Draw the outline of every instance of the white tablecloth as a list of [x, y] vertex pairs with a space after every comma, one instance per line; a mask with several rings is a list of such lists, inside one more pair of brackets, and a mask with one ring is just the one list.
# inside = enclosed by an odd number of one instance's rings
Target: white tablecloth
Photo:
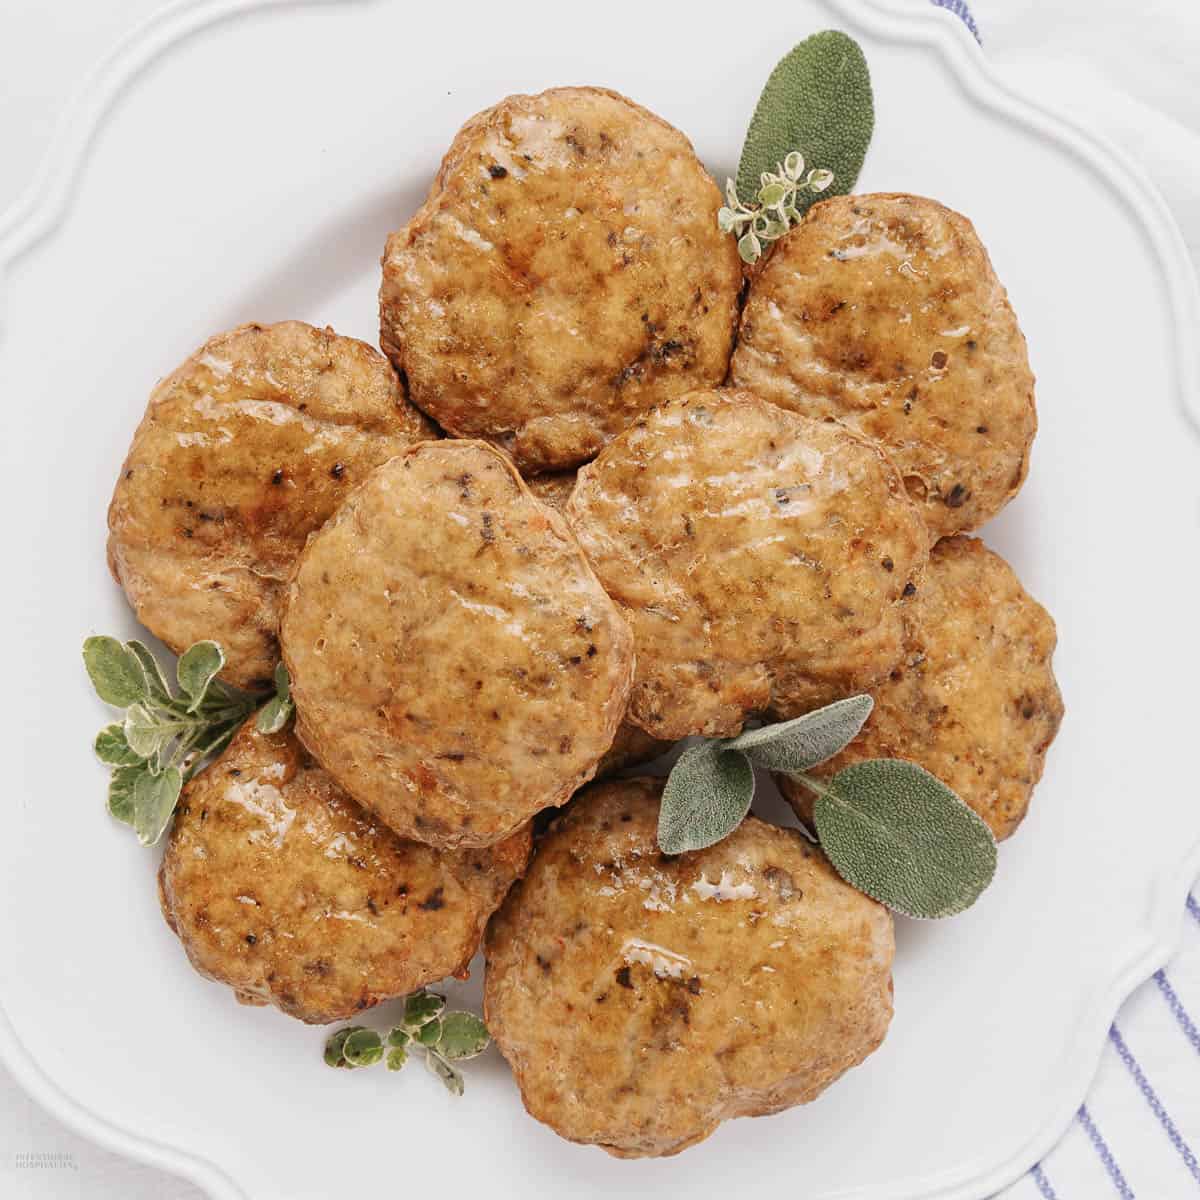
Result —
[[[1196, 262], [1200, 256], [1200, 0], [969, 0], [986, 52], [998, 68], [1042, 98], [1097, 125], [1139, 162], [1170, 203]], [[1095, 1200], [1103, 1197], [1178, 1200], [1200, 1194], [1200, 906], [1194, 898], [1183, 914], [1183, 943], [1175, 959], [1122, 1007], [1086, 1105], [1064, 1138], [1036, 1170], [1005, 1193], [1004, 1200]], [[15, 198], [32, 174], [66, 97], [103, 48], [154, 8], [161, 0], [3, 0], [4, 36], [0, 41], [0, 211]], [[15, 1200], [201, 1200], [196, 1188], [98, 1149], [34, 1106], [0, 1067], [0, 1198]]]

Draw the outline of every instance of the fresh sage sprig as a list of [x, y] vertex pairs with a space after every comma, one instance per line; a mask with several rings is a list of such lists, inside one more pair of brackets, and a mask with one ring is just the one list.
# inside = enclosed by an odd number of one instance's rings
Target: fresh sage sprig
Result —
[[[173, 692], [152, 652], [138, 640], [123, 643], [112, 637], [96, 636], [84, 641], [83, 657], [86, 670], [101, 701], [125, 711], [122, 721], [105, 726], [94, 739], [94, 750], [101, 761], [112, 768], [107, 803], [109, 814], [132, 827], [143, 846], [156, 844], [169, 824], [183, 785], [211, 758], [223, 750], [237, 730], [262, 699], [237, 690], [215, 679], [226, 662], [222, 648], [214, 641], [196, 642], [179, 657], [176, 670], [178, 693]], [[291, 714], [290, 690], [285, 667], [276, 671], [276, 694], [263, 706], [258, 727], [267, 733], [280, 729]]]
[[822, 168], [809, 170], [806, 176], [804, 156], [795, 150], [786, 155], [775, 171], [762, 173], [754, 205], [747, 205], [740, 200], [734, 180], [727, 180], [726, 191], [728, 204], [718, 211], [718, 224], [722, 231], [732, 233], [737, 237], [740, 257], [749, 264], [756, 262], [766, 246], [785, 234], [789, 228], [800, 220], [804, 196], [819, 194], [829, 188], [834, 180], [833, 172]]
[[362, 1026], [347, 1026], [331, 1034], [325, 1043], [324, 1060], [330, 1067], [351, 1069], [371, 1066], [383, 1060], [390, 1071], [402, 1070], [412, 1051], [423, 1051], [427, 1067], [453, 1095], [462, 1096], [465, 1087], [463, 1075], [454, 1064], [478, 1056], [490, 1045], [490, 1036], [482, 1019], [473, 1013], [465, 1011], [445, 1012], [445, 997], [422, 989], [408, 997], [400, 1024], [383, 1034]]
[[747, 731], [731, 739], [705, 741], [683, 752], [663, 788], [657, 844], [668, 855], [698, 850], [717, 843], [739, 826], [754, 800], [754, 766], [789, 775], [815, 794], [814, 822], [821, 845], [834, 868], [848, 883], [903, 915], [925, 918], [948, 917], [970, 906], [993, 879], [997, 860], [996, 843], [987, 825], [950, 788], [915, 763], [897, 759], [874, 759], [852, 764], [826, 779], [810, 774], [813, 768], [835, 756], [857, 736], [873, 709], [871, 697], [860, 695], [836, 702], [797, 719]]
[[[823, 192], [848, 195], [856, 184], [874, 129], [874, 105], [869, 70], [859, 44], [841, 32], [829, 30], [814, 34], [793, 48], [775, 67], [762, 91], [747, 132], [738, 167], [736, 183], [727, 186], [728, 205], [717, 215], [720, 228], [736, 235], [743, 260], [754, 263], [764, 248], [794, 225]], [[804, 175], [804, 156], [820, 167]]]

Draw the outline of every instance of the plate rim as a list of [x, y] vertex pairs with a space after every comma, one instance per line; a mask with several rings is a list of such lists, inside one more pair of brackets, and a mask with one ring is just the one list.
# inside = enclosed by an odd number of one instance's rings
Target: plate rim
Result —
[[[1166, 286], [1172, 322], [1176, 394], [1194, 433], [1200, 433], [1200, 345], [1189, 346], [1189, 331], [1200, 326], [1200, 284], [1181, 233], [1163, 197], [1118, 147], [1077, 121], [1054, 112], [1003, 79], [957, 16], [931, 4], [924, 9], [904, 0], [821, 0], [844, 24], [886, 41], [919, 43], [931, 47], [974, 102], [1050, 140], [1083, 163], [1121, 200], [1147, 237]], [[1029, 1134], [998, 1157], [919, 1177], [903, 1177], [884, 1186], [857, 1187], [828, 1194], [827, 1200], [974, 1200], [1010, 1185], [1044, 1156], [1068, 1128], [1098, 1068], [1110, 1024], [1126, 998], [1168, 960], [1181, 939], [1186, 895], [1200, 873], [1200, 837], [1179, 856], [1176, 867], [1149, 882], [1150, 894], [1140, 940], [1119, 957], [1107, 986], [1093, 999], [1060, 1056], [1055, 1085], [1045, 1091]], [[323, 4], [328, 0], [175, 0], [137, 24], [89, 72], [61, 113], [48, 149], [27, 189], [0, 214], [0, 302], [6, 298], [4, 270], [53, 234], [70, 212], [96, 135], [119, 100], [151, 63], [197, 32], [251, 11]], [[218, 1165], [197, 1153], [154, 1140], [113, 1122], [77, 1100], [50, 1077], [21, 1042], [0, 998], [0, 1059], [27, 1094], [68, 1127], [106, 1149], [189, 1180], [216, 1200], [247, 1200], [247, 1191]], [[354, 6], [376, 0], [340, 0]]]

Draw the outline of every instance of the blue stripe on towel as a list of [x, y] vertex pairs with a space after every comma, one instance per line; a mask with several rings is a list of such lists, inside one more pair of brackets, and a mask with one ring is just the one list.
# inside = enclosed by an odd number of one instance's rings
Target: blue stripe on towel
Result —
[[1110, 1150], [1090, 1114], [1085, 1103], [1079, 1110], [1077, 1115], [1080, 1122], [1106, 1170], [1119, 1196], [1124, 1200], [1137, 1200], [1125, 1179]]
[[1164, 968], [1154, 974], [1154, 980], [1185, 1035], [1195, 1050], [1200, 1054], [1200, 1032], [1168, 980]]
[[978, 43], [983, 44], [974, 17], [964, 0], [930, 0], [935, 5], [953, 13], [962, 20]]
[[1130, 1072], [1152, 1111], [1157, 1118], [1194, 1179], [1200, 1184], [1200, 1164], [1169, 1116], [1141, 1068], [1126, 1045], [1115, 1025], [1110, 1028], [1109, 1037], [1118, 1054]]
[[1030, 1170], [1033, 1180], [1043, 1200], [1058, 1200], [1057, 1194], [1046, 1175], [1040, 1162]]
[[1187, 910], [1198, 923], [1200, 923], [1200, 905], [1193, 896], [1189, 893], [1186, 904]]

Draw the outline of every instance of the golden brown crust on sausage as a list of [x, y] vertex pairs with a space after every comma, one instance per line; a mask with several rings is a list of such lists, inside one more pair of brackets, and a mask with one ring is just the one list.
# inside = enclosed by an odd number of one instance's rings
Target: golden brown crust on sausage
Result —
[[469, 120], [451, 145], [425, 204], [404, 228], [389, 238], [382, 262], [381, 346], [407, 378], [412, 400], [456, 436], [488, 439], [511, 454], [524, 472], [569, 468], [591, 457], [638, 414], [663, 399], [725, 378], [735, 328], [742, 270], [733, 240], [716, 228], [720, 194], [684, 136], [660, 118], [612, 91], [577, 86], [509, 98]]

